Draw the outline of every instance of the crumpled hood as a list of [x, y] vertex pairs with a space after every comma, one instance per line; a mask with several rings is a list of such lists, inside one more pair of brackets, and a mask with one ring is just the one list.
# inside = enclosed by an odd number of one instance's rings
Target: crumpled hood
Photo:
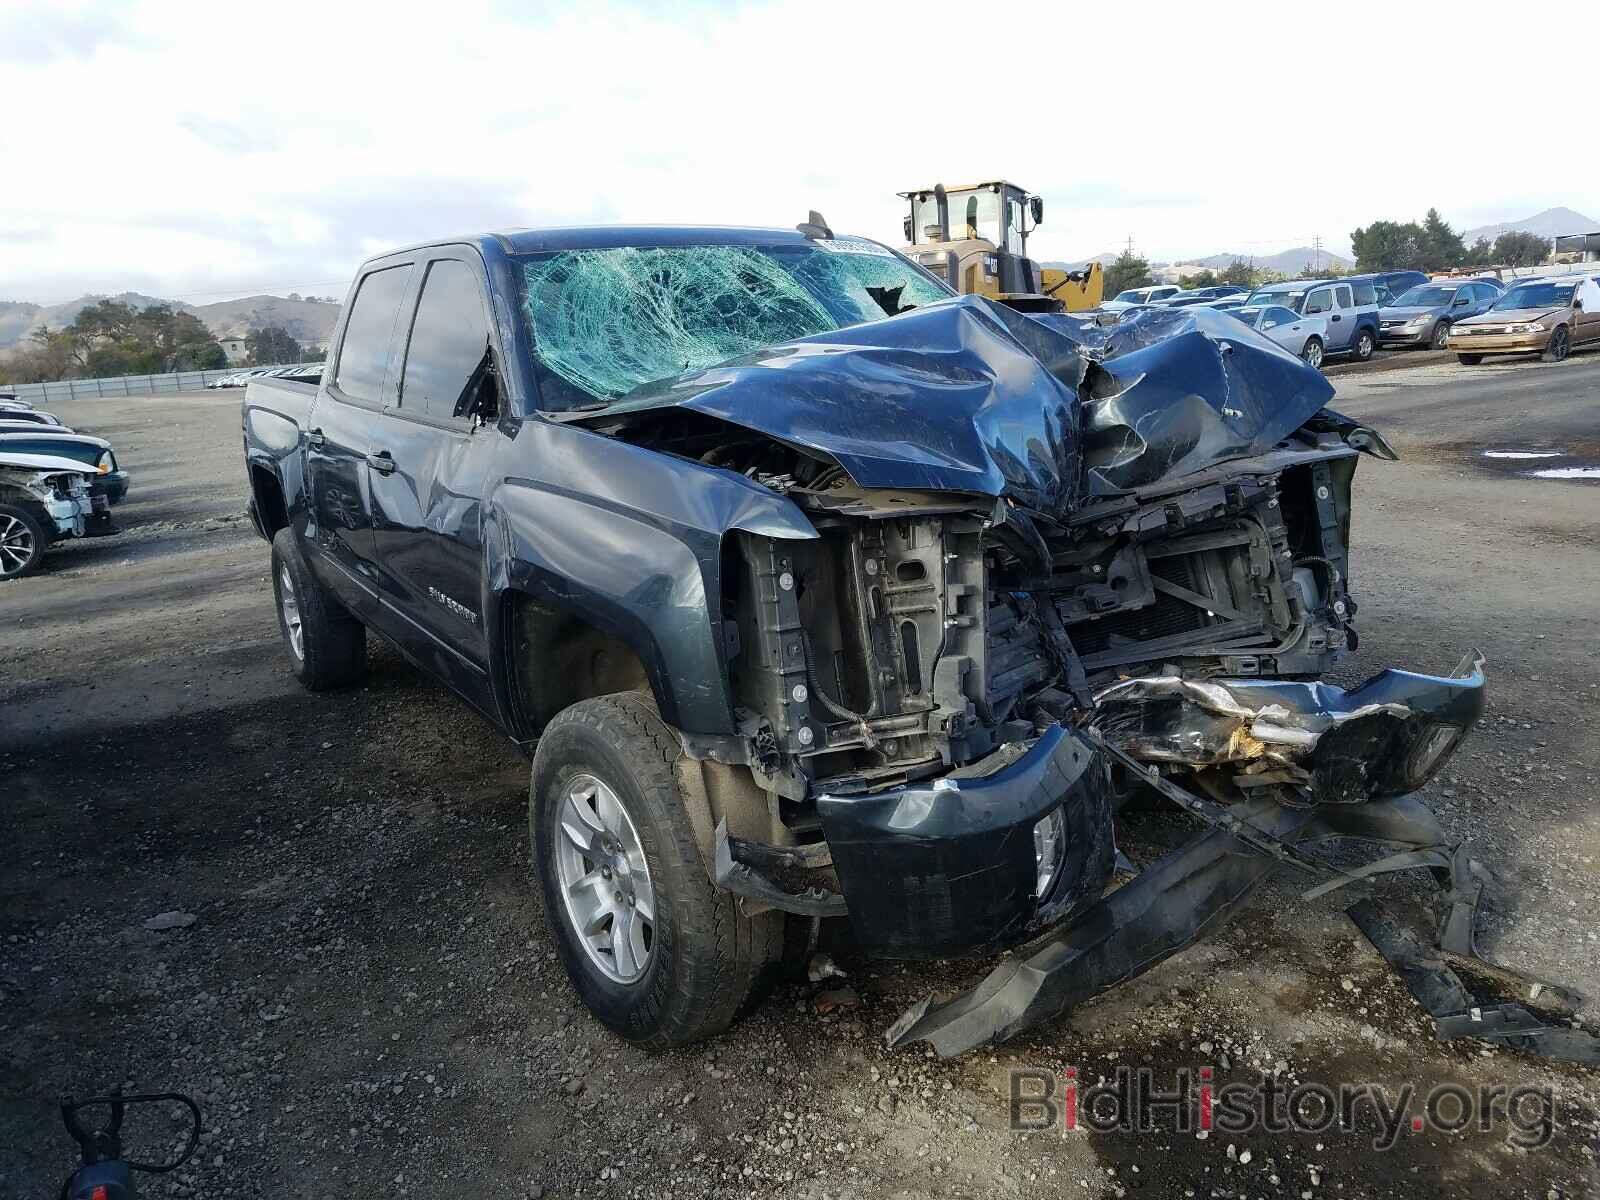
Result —
[[862, 487], [961, 492], [1008, 498], [1040, 512], [1067, 512], [1084, 495], [1130, 488], [1269, 449], [1323, 407], [1333, 390], [1317, 371], [1224, 313], [1198, 309], [1153, 310], [1108, 330], [1068, 315], [1026, 315], [983, 298], [967, 296], [916, 309], [898, 316], [775, 345], [724, 363], [642, 387], [582, 421], [671, 405], [703, 413], [833, 459]]

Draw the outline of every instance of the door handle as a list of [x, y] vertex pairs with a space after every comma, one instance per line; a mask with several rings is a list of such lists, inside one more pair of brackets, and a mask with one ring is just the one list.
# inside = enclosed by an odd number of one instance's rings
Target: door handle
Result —
[[370, 468], [382, 474], [388, 474], [395, 471], [397, 465], [388, 451], [374, 453], [367, 453], [366, 462]]
[[1331, 317], [1331, 321], [1336, 323], [1342, 320], [1342, 316], [1336, 314]]
[[320, 428], [313, 428], [308, 431], [306, 440], [309, 447], [316, 449], [322, 449], [325, 443], [325, 437]]

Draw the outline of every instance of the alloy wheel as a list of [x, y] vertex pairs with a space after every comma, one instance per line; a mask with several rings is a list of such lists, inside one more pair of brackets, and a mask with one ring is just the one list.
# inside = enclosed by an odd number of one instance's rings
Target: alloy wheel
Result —
[[1553, 333], [1550, 342], [1550, 355], [1556, 361], [1563, 361], [1569, 354], [1569, 340], [1566, 328], [1560, 327]]
[[1307, 342], [1303, 349], [1302, 356], [1304, 361], [1309, 365], [1320, 370], [1323, 362], [1323, 349], [1320, 342], [1312, 340]]
[[1450, 326], [1442, 321], [1436, 324], [1431, 341], [1433, 349], [1441, 349], [1445, 348]]
[[24, 522], [12, 515], [0, 515], [0, 577], [19, 575], [31, 564], [39, 550], [32, 532]]
[[291, 573], [286, 566], [281, 566], [279, 575], [280, 605], [284, 625], [287, 632], [292, 652], [297, 660], [304, 660], [304, 633], [303, 622]]
[[638, 831], [614, 791], [596, 776], [581, 774], [572, 777], [560, 802], [555, 863], [566, 915], [592, 964], [609, 979], [624, 984], [636, 982], [647, 972], [655, 952], [655, 895]]

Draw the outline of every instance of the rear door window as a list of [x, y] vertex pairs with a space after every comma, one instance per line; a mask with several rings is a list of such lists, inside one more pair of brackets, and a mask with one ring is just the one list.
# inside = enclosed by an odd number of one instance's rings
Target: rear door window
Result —
[[395, 324], [409, 279], [411, 264], [372, 271], [363, 279], [353, 302], [341, 345], [334, 383], [347, 398], [370, 404], [381, 404]]
[[1351, 286], [1345, 285], [1340, 285], [1336, 290], [1339, 307], [1343, 309], [1347, 309], [1353, 307]]
[[404, 410], [437, 421], [454, 420], [454, 410], [487, 351], [489, 333], [481, 298], [482, 290], [475, 272], [467, 263], [454, 259], [439, 259], [429, 265], [409, 337], [399, 403]]
[[1369, 282], [1358, 282], [1353, 285], [1354, 302], [1358, 306], [1369, 306], [1377, 304], [1378, 300], [1374, 285]]

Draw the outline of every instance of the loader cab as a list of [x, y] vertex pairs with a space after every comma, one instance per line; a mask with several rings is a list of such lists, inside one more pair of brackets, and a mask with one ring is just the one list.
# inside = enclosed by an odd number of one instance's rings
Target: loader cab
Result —
[[1043, 220], [1043, 199], [1010, 182], [998, 180], [949, 188], [942, 185], [898, 194], [908, 203], [903, 221], [904, 253], [963, 293], [982, 295], [1026, 311], [1079, 311], [1099, 304], [1103, 283], [1097, 263], [1081, 273], [1042, 269], [1027, 256], [1027, 237]]

